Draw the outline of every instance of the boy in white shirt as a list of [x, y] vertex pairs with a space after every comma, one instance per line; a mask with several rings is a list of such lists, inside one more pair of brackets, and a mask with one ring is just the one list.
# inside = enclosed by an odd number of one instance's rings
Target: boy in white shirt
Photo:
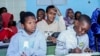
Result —
[[89, 29], [91, 24], [91, 20], [90, 20], [89, 16], [85, 15], [83, 15], [79, 18], [81, 19], [76, 20], [74, 25], [69, 27], [68, 28], [68, 29], [62, 32], [61, 33], [58, 38], [57, 40], [56, 51], [56, 55], [59, 56], [65, 55], [69, 53], [77, 53], [86, 52], [90, 51], [89, 48], [88, 44], [89, 45], [88, 35], [86, 34], [88, 30]]
[[[46, 19], [41, 21], [37, 23], [37, 28], [42, 31], [42, 32], [46, 34], [47, 32], [47, 38], [49, 34], [50, 37], [51, 35], [51, 34], [55, 32], [59, 32], [65, 30], [66, 28], [65, 23], [62, 16], [61, 15], [61, 14], [57, 8], [53, 5], [49, 5], [46, 9]], [[58, 22], [56, 19], [55, 21], [56, 15], [57, 13], [59, 17]]]

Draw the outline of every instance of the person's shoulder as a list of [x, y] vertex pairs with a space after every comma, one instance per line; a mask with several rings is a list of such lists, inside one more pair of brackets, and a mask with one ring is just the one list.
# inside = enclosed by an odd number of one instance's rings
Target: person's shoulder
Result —
[[52, 24], [57, 25], [58, 25], [59, 22], [56, 20], [54, 20]]
[[11, 40], [18, 40], [19, 39], [19, 35], [21, 34], [17, 33], [15, 34], [11, 37]]
[[68, 29], [72, 29], [74, 26], [74, 24], [70, 25], [66, 28]]
[[44, 35], [43, 32], [38, 29], [36, 29], [37, 34], [40, 36], [40, 35]]
[[61, 32], [61, 35], [70, 36], [70, 35], [75, 33], [73, 29], [73, 26], [69, 27], [68, 29]]
[[85, 34], [84, 35], [87, 39], [88, 37], [89, 39], [88, 34]]
[[43, 32], [37, 29], [36, 28], [36, 32], [35, 32], [39, 39], [40, 38], [46, 38]]
[[83, 38], [81, 39], [89, 39], [88, 34], [85, 34], [79, 37]]
[[40, 21], [36, 24], [40, 24], [43, 23], [41, 24], [45, 23], [45, 20], [41, 20], [43, 21]]
[[61, 32], [60, 35], [65, 35], [69, 33], [69, 30], [65, 30]]
[[11, 37], [14, 38], [20, 38], [21, 34], [22, 36], [22, 31], [20, 29], [16, 34]]

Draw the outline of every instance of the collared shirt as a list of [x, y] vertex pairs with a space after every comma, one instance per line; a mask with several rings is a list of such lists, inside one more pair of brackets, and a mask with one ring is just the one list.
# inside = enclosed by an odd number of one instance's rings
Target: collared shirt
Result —
[[87, 49], [89, 44], [88, 41], [89, 43], [88, 36], [89, 35], [85, 34], [81, 36], [76, 36], [76, 32], [74, 30], [72, 26], [70, 27], [65, 31], [61, 32], [61, 33], [58, 38], [57, 41], [56, 51], [56, 55], [60, 56], [58, 55], [68, 54], [69, 50], [72, 49], [76, 48], [77, 47], [81, 49], [82, 50], [84, 50], [86, 47]]
[[22, 29], [20, 30], [19, 31], [19, 32], [12, 37], [10, 44], [7, 51], [7, 56], [21, 56], [22, 52], [25, 52], [27, 56], [42, 56], [40, 55], [45, 56], [46, 56], [46, 42], [45, 38], [43, 34], [37, 30], [33, 33], [30, 35], [29, 35]]

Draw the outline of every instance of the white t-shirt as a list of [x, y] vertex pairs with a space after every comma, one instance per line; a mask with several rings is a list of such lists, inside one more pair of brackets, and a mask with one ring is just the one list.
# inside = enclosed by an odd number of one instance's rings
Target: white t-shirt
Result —
[[56, 32], [60, 32], [66, 29], [65, 23], [62, 16], [60, 16], [58, 22], [56, 19], [53, 23], [49, 24], [46, 24], [48, 23], [44, 20], [41, 21], [37, 23], [37, 28], [41, 31], [47, 36], [51, 36], [52, 33]]
[[74, 30], [72, 26], [70, 27], [65, 31], [61, 32], [61, 33], [57, 39], [56, 51], [55, 49], [56, 53], [57, 56], [58, 56], [66, 54], [68, 54], [69, 50], [72, 49], [76, 48], [77, 47], [81, 49], [82, 51], [86, 48], [88, 48], [89, 42], [88, 36], [89, 35], [85, 34], [82, 36], [76, 36], [76, 32]]

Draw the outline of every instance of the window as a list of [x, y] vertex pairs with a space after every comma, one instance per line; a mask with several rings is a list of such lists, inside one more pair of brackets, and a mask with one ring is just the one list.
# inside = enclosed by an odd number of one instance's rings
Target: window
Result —
[[26, 11], [26, 0], [0, 0], [0, 9], [2, 7], [6, 7], [9, 13], [12, 13], [14, 16], [14, 20], [18, 22], [19, 20], [19, 15], [20, 11]]
[[49, 5], [53, 4], [56, 5], [62, 5], [66, 3], [66, 0], [37, 0], [37, 5]]

